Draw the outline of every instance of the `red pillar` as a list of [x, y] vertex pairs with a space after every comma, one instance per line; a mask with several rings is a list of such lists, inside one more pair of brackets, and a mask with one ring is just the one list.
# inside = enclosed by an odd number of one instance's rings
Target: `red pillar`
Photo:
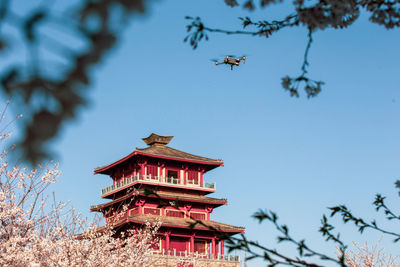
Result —
[[170, 234], [168, 232], [165, 237], [165, 250], [168, 251], [169, 251], [170, 238]]
[[213, 209], [212, 207], [206, 207], [206, 210], [205, 210], [207, 213], [207, 220], [210, 220], [210, 214], [212, 213]]
[[190, 238], [190, 252], [193, 253], [194, 253], [194, 236], [193, 234]]
[[141, 199], [137, 199], [139, 200], [136, 200], [135, 205], [136, 205], [138, 210], [138, 214], [143, 214], [143, 205], [145, 204], [145, 200]]
[[217, 257], [218, 253], [219, 241], [217, 240], [216, 239], [215, 250], [215, 254]]
[[215, 238], [212, 238], [212, 254], [214, 258], [215, 256]]
[[187, 182], [187, 173], [188, 167], [186, 166], [184, 166], [182, 167], [183, 171], [183, 184], [185, 184], [186, 186]]
[[142, 178], [145, 174], [145, 164], [141, 163], [139, 164], [140, 168], [140, 172], [139, 172], [141, 177], [139, 178], [143, 179]]
[[192, 206], [190, 204], [186, 204], [188, 205], [185, 205], [185, 209], [186, 217], [188, 217], [189, 219], [190, 215], [190, 211]]
[[143, 211], [142, 206], [140, 203], [138, 206], [138, 214], [143, 214]]
[[160, 175], [159, 173], [160, 178], [160, 182], [165, 182], [165, 178], [163, 174], [163, 170], [165, 166], [165, 165], [163, 162], [160, 166]]
[[221, 248], [220, 247], [221, 253], [221, 255], [224, 255], [224, 240], [221, 240], [220, 244]]

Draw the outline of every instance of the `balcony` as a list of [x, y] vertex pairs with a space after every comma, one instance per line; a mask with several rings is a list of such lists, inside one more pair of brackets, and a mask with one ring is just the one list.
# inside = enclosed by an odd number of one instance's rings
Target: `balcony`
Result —
[[216, 187], [216, 183], [201, 183], [199, 180], [196, 184], [194, 180], [187, 180], [185, 185], [181, 180], [177, 178], [169, 177], [163, 177], [147, 175], [141, 175], [137, 174], [137, 175], [123, 178], [124, 180], [101, 190], [101, 196], [106, 195], [118, 191], [119, 189], [128, 187], [137, 183], [154, 183], [156, 184], [178, 186], [182, 188], [204, 189], [209, 190], [215, 191]]
[[213, 255], [213, 254], [193, 252], [183, 251], [170, 250], [166, 251], [164, 249], [160, 251], [156, 251], [154, 250], [153, 249], [152, 254], [164, 257], [177, 257], [181, 259], [192, 260], [208, 260], [221, 261], [236, 262], [240, 262], [240, 256], [236, 255], [221, 254], [217, 254]]

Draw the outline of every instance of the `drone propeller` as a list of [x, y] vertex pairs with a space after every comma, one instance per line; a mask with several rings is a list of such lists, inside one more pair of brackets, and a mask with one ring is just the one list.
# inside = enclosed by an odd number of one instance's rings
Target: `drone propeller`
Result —
[[242, 55], [241, 57], [237, 57], [237, 59], [244, 61], [243, 62], [244, 65], [247, 57], [247, 55]]
[[214, 62], [218, 62], [218, 59], [210, 59], [210, 61]]

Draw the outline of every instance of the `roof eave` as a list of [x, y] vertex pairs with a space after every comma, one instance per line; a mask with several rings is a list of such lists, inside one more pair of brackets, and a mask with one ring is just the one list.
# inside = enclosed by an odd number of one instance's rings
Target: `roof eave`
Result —
[[[211, 229], [204, 227], [198, 228], [194, 227], [194, 228], [189, 225], [187, 226], [177, 225], [171, 224], [163, 223], [162, 222], [161, 227], [168, 227], [186, 229], [192, 229], [197, 230], [210, 231]], [[235, 230], [228, 230], [216, 229], [216, 231], [227, 233], [236, 233], [234, 234], [240, 233], [244, 233], [245, 228], [241, 228], [237, 227], [239, 228]], [[125, 222], [129, 222], [141, 224], [143, 224], [143, 222], [139, 220], [135, 220], [134, 218], [130, 217], [128, 217]], [[121, 226], [124, 222], [120, 222], [116, 223]]]
[[140, 155], [147, 156], [155, 158], [160, 158], [169, 160], [180, 161], [205, 165], [212, 166], [215, 168], [219, 166], [224, 166], [224, 165], [223, 161], [209, 162], [192, 160], [180, 158], [168, 157], [159, 155], [155, 155], [147, 153], [142, 152], [135, 150], [135, 151], [131, 153], [123, 158], [115, 162], [105, 166], [96, 168], [94, 171], [94, 174], [105, 174], [104, 172], [112, 168], [112, 167], [116, 166], [125, 161], [130, 159], [131, 158], [136, 155]]
[[[140, 196], [146, 196], [152, 198], [158, 198], [172, 200], [176, 200], [184, 202], [184, 201], [198, 203], [203, 203], [217, 207], [224, 205], [227, 205], [227, 200], [223, 199], [222, 199], [218, 201], [207, 201], [207, 199], [203, 200], [199, 200], [186, 198], [175, 198], [171, 196], [159, 196], [161, 197], [151, 195], [147, 195], [143, 193], [139, 193]], [[134, 194], [131, 194], [127, 196], [119, 199], [114, 200], [101, 204], [93, 206], [90, 208], [90, 212], [99, 212], [103, 209], [108, 207], [125, 200], [133, 195]]]
[[129, 159], [137, 154], [135, 150], [134, 152], [133, 152], [117, 161], [116, 161], [113, 163], [101, 167], [95, 168], [94, 173], [95, 174], [104, 174], [104, 172], [121, 163]]
[[180, 161], [185, 161], [185, 162], [201, 164], [206, 165], [220, 166], [224, 166], [223, 161], [214, 161], [216, 162], [203, 161], [193, 160], [181, 158], [175, 157], [170, 157], [153, 154], [146, 153], [144, 152], [136, 151], [138, 155], [143, 155], [156, 158], [160, 158], [169, 160]]

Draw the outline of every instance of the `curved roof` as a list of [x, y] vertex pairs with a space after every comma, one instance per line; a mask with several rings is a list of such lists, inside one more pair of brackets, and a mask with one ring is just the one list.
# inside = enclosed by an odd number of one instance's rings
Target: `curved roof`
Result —
[[149, 215], [137, 214], [139, 215], [129, 216], [119, 221], [114, 223], [113, 222], [114, 226], [118, 226], [130, 222], [141, 224], [151, 221], [157, 220], [161, 221], [161, 227], [183, 228], [199, 230], [210, 231], [214, 232], [214, 231], [234, 234], [239, 233], [245, 233], [245, 227], [239, 227], [214, 221], [208, 220], [194, 220], [190, 218], [182, 218], [163, 216]]
[[199, 156], [182, 151], [169, 147], [165, 145], [161, 146], [159, 145], [155, 145], [145, 148], [136, 148], [135, 152], [136, 151], [144, 153], [148, 155], [159, 156], [182, 160], [188, 161], [199, 162], [197, 163], [215, 164], [219, 165], [223, 164], [223, 161], [218, 159], [213, 159], [205, 157]]
[[165, 200], [170, 200], [186, 202], [205, 203], [216, 207], [227, 204], [227, 199], [221, 199], [203, 196], [194, 195], [190, 194], [180, 193], [159, 192], [155, 191], [156, 195], [150, 195], [146, 194], [144, 189], [140, 189], [139, 192], [133, 192], [111, 201], [97, 205], [91, 206], [90, 211], [100, 211], [105, 208], [109, 207], [120, 202], [133, 197], [134, 196], [139, 195], [151, 198], [157, 198]]
[[166, 145], [172, 138], [172, 136], [160, 136], [153, 134], [148, 137], [143, 139], [151, 146], [144, 148], [136, 148], [133, 152], [121, 159], [117, 161], [107, 165], [101, 167], [95, 168], [94, 173], [96, 174], [101, 173], [105, 173], [113, 167], [118, 165], [132, 158], [137, 155], [142, 155], [151, 157], [156, 158], [194, 163], [209, 166], [208, 168], [209, 170], [219, 166], [223, 166], [223, 161], [219, 159], [213, 159], [192, 154], [179, 150], [170, 147]]

